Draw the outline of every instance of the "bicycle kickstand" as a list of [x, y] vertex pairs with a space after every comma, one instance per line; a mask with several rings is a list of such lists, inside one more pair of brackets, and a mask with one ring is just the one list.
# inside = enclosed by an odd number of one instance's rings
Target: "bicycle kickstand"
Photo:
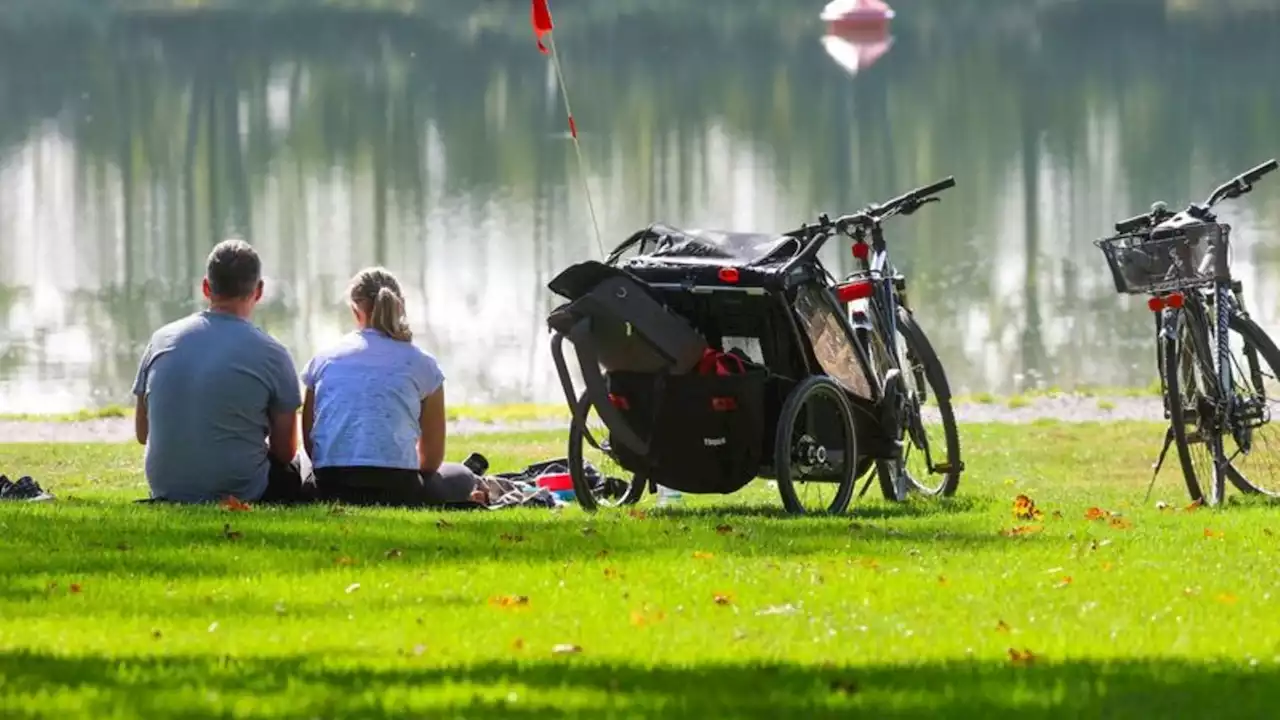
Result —
[[1153, 466], [1153, 475], [1144, 498], [1144, 504], [1149, 501], [1154, 484], [1165, 459], [1168, 450], [1173, 441], [1173, 428], [1171, 424], [1167, 429], [1165, 438], [1161, 449], [1157, 459]]

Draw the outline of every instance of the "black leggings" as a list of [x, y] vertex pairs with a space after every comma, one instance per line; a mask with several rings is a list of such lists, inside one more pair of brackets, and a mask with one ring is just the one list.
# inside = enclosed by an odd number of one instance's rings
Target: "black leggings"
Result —
[[444, 463], [434, 474], [425, 475], [413, 470], [375, 467], [326, 467], [314, 469], [317, 498], [322, 501], [337, 501], [354, 505], [377, 505], [407, 507], [430, 506], [471, 502], [470, 495], [476, 489], [478, 479], [470, 469], [460, 463]]

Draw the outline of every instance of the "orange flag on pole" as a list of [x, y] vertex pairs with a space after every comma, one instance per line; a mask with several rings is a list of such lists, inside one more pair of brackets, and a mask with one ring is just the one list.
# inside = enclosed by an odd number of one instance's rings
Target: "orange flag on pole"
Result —
[[542, 36], [554, 29], [553, 23], [547, 0], [532, 0], [531, 19], [532, 26], [539, 51], [544, 54], [548, 53], [548, 48], [542, 43]]

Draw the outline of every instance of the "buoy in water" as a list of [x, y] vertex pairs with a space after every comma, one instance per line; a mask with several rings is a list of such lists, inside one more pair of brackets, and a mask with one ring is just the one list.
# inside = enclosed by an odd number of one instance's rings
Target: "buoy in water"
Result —
[[896, 12], [881, 0], [830, 0], [823, 10], [819, 17], [829, 25], [829, 30], [837, 33], [847, 30], [885, 28], [894, 17]]
[[824, 49], [831, 58], [852, 76], [864, 71], [888, 52], [892, 45], [894, 39], [883, 31], [849, 31], [838, 33], [829, 33], [820, 38]]

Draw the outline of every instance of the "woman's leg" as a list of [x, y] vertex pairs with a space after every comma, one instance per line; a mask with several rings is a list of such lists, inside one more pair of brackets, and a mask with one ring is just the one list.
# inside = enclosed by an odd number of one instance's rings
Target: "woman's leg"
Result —
[[477, 495], [478, 478], [469, 468], [459, 463], [443, 463], [437, 471], [429, 475], [423, 474], [423, 489], [427, 504], [437, 505], [450, 503], [485, 502], [483, 492]]

